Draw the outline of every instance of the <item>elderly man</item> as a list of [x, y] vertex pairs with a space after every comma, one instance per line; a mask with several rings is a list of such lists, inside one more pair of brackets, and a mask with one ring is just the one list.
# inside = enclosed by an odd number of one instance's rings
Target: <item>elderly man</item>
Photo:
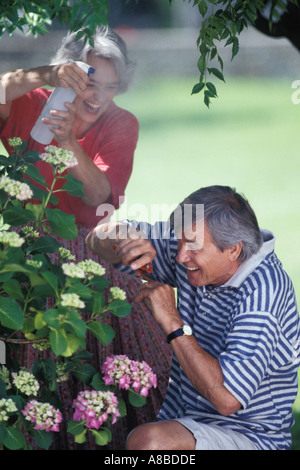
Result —
[[[270, 232], [259, 229], [256, 217], [248, 202], [233, 189], [225, 186], [213, 186], [198, 190], [183, 201], [167, 223], [159, 223], [154, 226], [129, 222], [97, 226], [86, 240], [91, 249], [123, 270], [133, 273], [150, 263], [153, 267], [149, 282], [145, 282], [136, 300], [145, 302], [150, 306], [153, 316], [164, 332], [174, 354], [170, 374], [169, 387], [157, 421], [140, 425], [131, 432], [127, 440], [127, 450], [147, 450], [288, 449], [291, 444], [290, 428], [293, 424], [292, 406], [297, 393], [297, 371], [299, 363], [299, 318], [292, 284], [274, 252], [274, 235]], [[177, 287], [177, 303], [173, 289]], [[183, 216], [186, 211], [190, 217]]]

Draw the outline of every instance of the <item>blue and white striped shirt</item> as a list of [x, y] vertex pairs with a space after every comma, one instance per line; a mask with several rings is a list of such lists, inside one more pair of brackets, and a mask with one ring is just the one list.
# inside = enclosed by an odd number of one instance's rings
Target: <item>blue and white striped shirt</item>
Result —
[[[176, 261], [177, 249], [177, 240], [172, 233], [163, 233], [167, 226], [164, 222], [154, 226], [144, 223], [139, 228], [146, 234], [156, 250], [157, 255], [153, 262], [153, 279], [177, 288], [177, 306], [183, 322], [191, 326], [198, 344], [219, 361], [224, 376], [224, 385], [243, 406], [240, 410], [229, 416], [221, 416], [209, 401], [194, 388], [184, 373], [173, 354], [168, 390], [163, 404], [158, 416], [158, 420], [168, 420], [185, 416], [200, 422], [224, 426], [244, 434], [258, 445], [260, 449], [289, 449], [291, 444], [290, 428], [293, 424], [292, 405], [295, 400], [298, 386], [297, 373], [299, 362], [299, 317], [292, 283], [274, 252], [274, 237], [271, 232], [263, 231], [264, 243], [260, 251], [242, 264], [228, 282], [214, 289], [210, 286], [194, 287], [188, 282], [186, 269]], [[121, 270], [129, 272], [128, 267]]]

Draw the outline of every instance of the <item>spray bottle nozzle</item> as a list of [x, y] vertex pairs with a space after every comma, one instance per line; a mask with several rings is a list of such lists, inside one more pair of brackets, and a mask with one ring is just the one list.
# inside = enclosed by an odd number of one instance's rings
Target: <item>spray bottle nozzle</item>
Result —
[[90, 66], [87, 72], [87, 76], [89, 77], [90, 75], [95, 73], [95, 69], [91, 66]]

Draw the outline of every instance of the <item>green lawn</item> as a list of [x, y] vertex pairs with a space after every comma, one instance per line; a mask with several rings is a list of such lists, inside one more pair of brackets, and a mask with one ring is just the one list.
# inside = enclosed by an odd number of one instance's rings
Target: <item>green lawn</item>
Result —
[[[135, 87], [126, 95], [119, 97], [118, 102], [136, 114], [139, 119], [141, 127], [133, 174], [127, 189], [127, 200], [120, 212], [120, 216], [139, 217], [140, 204], [146, 204], [149, 221], [156, 218], [158, 204], [164, 204], [162, 213], [199, 187], [214, 184], [230, 185], [246, 195], [257, 214], [260, 225], [273, 231], [277, 236], [276, 250], [295, 286], [297, 298], [300, 299], [300, 192], [299, 188], [300, 160], [299, 156], [300, 144], [299, 133], [300, 107], [291, 103], [291, 80], [246, 80], [228, 79], [228, 83], [218, 86], [219, 99], [215, 99], [209, 111], [202, 103], [202, 96], [190, 96], [193, 80], [185, 79], [166, 79], [156, 78]], [[293, 448], [300, 449], [300, 393], [294, 407], [296, 422], [293, 431]]]
[[[277, 253], [294, 283], [298, 300], [300, 296], [300, 252], [298, 245], [300, 230], [300, 192], [298, 187], [300, 170], [299, 147], [299, 123], [300, 105], [293, 105], [291, 101], [291, 80], [246, 80], [228, 79], [228, 83], [218, 85], [219, 99], [215, 99], [209, 111], [203, 104], [202, 96], [191, 96], [190, 92], [194, 83], [193, 79], [165, 78], [158, 77], [134, 86], [126, 95], [118, 97], [118, 103], [133, 112], [140, 121], [140, 135], [132, 177], [127, 188], [126, 201], [115, 217], [143, 218], [152, 221], [161, 217], [167, 217], [171, 209], [187, 195], [200, 187], [215, 184], [231, 185], [246, 195], [257, 214], [260, 225], [273, 231], [277, 237]], [[300, 395], [295, 405], [296, 424], [293, 431], [293, 447], [300, 450]]]

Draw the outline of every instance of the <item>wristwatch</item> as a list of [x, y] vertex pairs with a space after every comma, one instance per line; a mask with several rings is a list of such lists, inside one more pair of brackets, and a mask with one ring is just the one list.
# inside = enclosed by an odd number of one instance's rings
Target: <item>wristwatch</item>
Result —
[[185, 324], [180, 328], [170, 333], [167, 337], [167, 342], [169, 343], [175, 338], [181, 336], [190, 336], [193, 334], [192, 330], [190, 326]]

